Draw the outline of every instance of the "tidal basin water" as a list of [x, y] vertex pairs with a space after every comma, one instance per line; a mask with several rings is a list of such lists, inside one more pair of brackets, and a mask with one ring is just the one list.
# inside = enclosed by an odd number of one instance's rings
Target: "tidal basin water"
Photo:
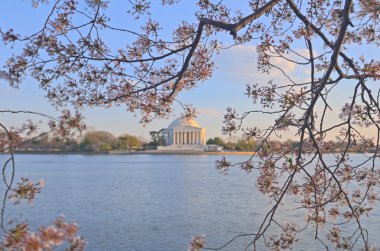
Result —
[[[57, 216], [64, 215], [69, 222], [76, 221], [79, 225], [81, 234], [87, 241], [87, 250], [168, 251], [186, 250], [191, 237], [198, 234], [205, 234], [207, 247], [218, 247], [236, 235], [256, 232], [269, 206], [268, 200], [257, 191], [254, 173], [248, 174], [237, 168], [233, 169], [226, 175], [219, 174], [215, 168], [215, 161], [222, 156], [192, 155], [65, 155], [16, 155], [16, 181], [20, 177], [26, 177], [36, 181], [44, 178], [46, 185], [31, 205], [26, 203], [14, 207], [8, 202], [5, 218], [9, 219], [21, 216], [23, 219], [27, 219], [33, 228], [41, 224], [50, 224]], [[380, 211], [375, 209], [370, 219], [366, 221], [372, 243], [380, 248], [380, 227]], [[293, 250], [322, 250], [322, 246], [312, 239], [312, 229], [300, 235]], [[297, 206], [290, 204], [288, 208], [281, 211], [276, 219], [280, 222], [303, 222], [303, 213], [293, 209]], [[223, 250], [243, 250], [252, 240], [252, 236], [237, 240]], [[229, 160], [237, 162], [246, 159], [248, 156], [228, 156]], [[0, 155], [0, 161], [4, 162], [6, 155]]]

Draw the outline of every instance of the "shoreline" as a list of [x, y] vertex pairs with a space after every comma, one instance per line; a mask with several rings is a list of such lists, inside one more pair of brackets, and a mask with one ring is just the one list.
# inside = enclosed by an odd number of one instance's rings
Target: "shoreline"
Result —
[[134, 151], [136, 152], [123, 153], [125, 152], [118, 153], [120, 152], [109, 152], [109, 154], [114, 155], [133, 154], [143, 154], [162, 155], [253, 155], [257, 153], [255, 152], [226, 152], [228, 151], [221, 152], [193, 151]]
[[[257, 152], [226, 152], [228, 151], [220, 152], [209, 152], [203, 151], [205, 152], [197, 151], [160, 151], [148, 150], [146, 151], [120, 151], [98, 152], [90, 152], [62, 151], [15, 151], [14, 154], [29, 154], [42, 155], [44, 154], [49, 155], [54, 154], [61, 155], [65, 154], [70, 155], [140, 155], [196, 155], [255, 155]], [[10, 153], [4, 152], [0, 152], [0, 154], [8, 154]]]
[[[22, 155], [26, 154], [41, 155], [54, 155], [52, 154], [61, 155], [119, 155], [226, 155], [224, 156], [231, 155], [256, 155], [258, 152], [241, 152], [225, 151], [219, 152], [197, 151], [161, 151], [153, 150], [135, 151], [131, 151], [113, 150], [106, 152], [90, 152], [68, 151], [14, 151], [13, 154]], [[351, 154], [355, 153], [356, 154], [374, 154], [367, 152], [348, 152]], [[0, 152], [0, 156], [1, 155], [11, 154], [8, 152]], [[329, 154], [333, 154], [337, 152], [332, 152]]]

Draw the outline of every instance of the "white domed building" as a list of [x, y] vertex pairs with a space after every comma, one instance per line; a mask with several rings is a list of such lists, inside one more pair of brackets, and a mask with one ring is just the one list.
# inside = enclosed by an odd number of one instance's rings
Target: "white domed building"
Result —
[[195, 121], [191, 119], [181, 118], [177, 118], [166, 128], [162, 129], [162, 134], [165, 142], [165, 146], [159, 146], [157, 150], [168, 151], [204, 151], [205, 147], [206, 137], [205, 132], [205, 128], [203, 128]]

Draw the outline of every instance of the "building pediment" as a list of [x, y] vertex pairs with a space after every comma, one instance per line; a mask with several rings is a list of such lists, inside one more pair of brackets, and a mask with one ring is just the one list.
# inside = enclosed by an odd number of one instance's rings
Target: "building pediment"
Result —
[[171, 129], [178, 131], [176, 130], [191, 131], [201, 131], [202, 129], [202, 128], [191, 126], [177, 126], [179, 127], [175, 127]]

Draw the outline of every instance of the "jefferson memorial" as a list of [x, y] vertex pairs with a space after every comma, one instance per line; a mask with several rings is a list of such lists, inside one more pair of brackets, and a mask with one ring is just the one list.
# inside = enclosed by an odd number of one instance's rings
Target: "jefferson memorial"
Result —
[[204, 151], [205, 147], [206, 137], [205, 132], [205, 128], [203, 128], [195, 121], [191, 119], [181, 118], [176, 118], [168, 127], [162, 130], [163, 139], [164, 137], [165, 146], [159, 146], [156, 150], [169, 151]]

